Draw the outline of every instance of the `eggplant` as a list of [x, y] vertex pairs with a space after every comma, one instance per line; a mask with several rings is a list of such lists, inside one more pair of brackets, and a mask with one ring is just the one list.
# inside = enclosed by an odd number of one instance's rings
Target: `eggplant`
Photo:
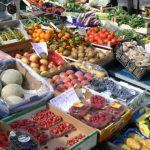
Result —
[[85, 13], [85, 16], [88, 17], [92, 15], [93, 15], [93, 11], [88, 11], [90, 12]]
[[84, 25], [87, 26], [89, 25], [91, 20], [96, 18], [94, 17], [90, 17], [92, 16], [88, 17], [89, 18], [85, 21], [87, 22], [84, 22]]

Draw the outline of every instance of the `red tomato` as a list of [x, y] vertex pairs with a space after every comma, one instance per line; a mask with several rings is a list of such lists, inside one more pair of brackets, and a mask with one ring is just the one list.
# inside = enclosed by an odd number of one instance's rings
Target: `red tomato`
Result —
[[90, 29], [89, 31], [88, 29], [87, 34], [90, 35], [91, 33]]
[[101, 44], [103, 44], [103, 40], [102, 39], [98, 39], [98, 43]]
[[111, 34], [109, 35], [115, 36], [115, 32], [113, 31], [108, 32]]
[[108, 35], [107, 38], [110, 42], [113, 38], [113, 36], [112, 35]]
[[118, 42], [117, 41], [116, 38], [113, 38], [111, 41], [113, 46], [114, 45]]
[[107, 28], [103, 28], [102, 31], [103, 33], [108, 31]]
[[94, 27], [93, 30], [94, 31], [97, 33], [99, 31], [98, 27]]
[[109, 34], [109, 32], [105, 32], [105, 35], [108, 36]]
[[101, 33], [101, 38], [106, 39], [107, 36], [106, 36], [104, 32], [102, 35]]
[[104, 42], [104, 44], [108, 44], [109, 40], [108, 42], [108, 39], [105, 39]]
[[91, 37], [89, 37], [89, 42], [93, 42], [95, 40]]
[[117, 39], [118, 43], [119, 42], [123, 40], [123, 38], [119, 37]]

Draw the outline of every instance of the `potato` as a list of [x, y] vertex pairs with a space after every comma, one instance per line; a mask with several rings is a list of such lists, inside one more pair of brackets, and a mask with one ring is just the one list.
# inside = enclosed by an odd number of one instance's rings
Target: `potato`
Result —
[[137, 134], [133, 133], [129, 133], [131, 134], [128, 134], [128, 137], [132, 138], [139, 142], [144, 139], [142, 138]]
[[136, 139], [131, 138], [127, 138], [125, 143], [126, 143], [127, 146], [135, 150], [140, 150], [141, 148], [141, 147], [140, 143], [135, 140]]
[[117, 144], [117, 146], [125, 150], [131, 150], [130, 147], [126, 146], [128, 145], [122, 144]]
[[141, 140], [140, 143], [142, 143], [143, 146], [149, 149], [150, 149], [150, 139], [146, 139], [148, 140]]

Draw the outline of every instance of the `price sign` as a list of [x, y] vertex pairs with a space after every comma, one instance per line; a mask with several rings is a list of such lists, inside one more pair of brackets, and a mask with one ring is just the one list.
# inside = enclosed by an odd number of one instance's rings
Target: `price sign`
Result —
[[69, 89], [69, 90], [54, 98], [50, 100], [50, 103], [54, 105], [58, 108], [62, 110], [63, 111], [68, 112], [70, 107], [75, 103], [77, 102], [81, 102], [80, 101], [74, 89], [73, 88]]
[[86, 35], [87, 33], [86, 34], [86, 29], [84, 28], [79, 28], [78, 32], [79, 32], [80, 35]]
[[145, 44], [145, 48], [146, 52], [150, 53], [150, 42], [149, 44]]
[[41, 52], [42, 53], [46, 53], [47, 57], [48, 55], [48, 51], [46, 42], [41, 42], [39, 43], [31, 43], [33, 47], [33, 48], [39, 57], [40, 57]]

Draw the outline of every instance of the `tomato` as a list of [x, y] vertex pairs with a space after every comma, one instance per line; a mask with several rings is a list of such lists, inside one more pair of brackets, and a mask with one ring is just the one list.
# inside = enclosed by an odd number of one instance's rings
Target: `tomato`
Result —
[[123, 40], [123, 38], [119, 37], [117, 39], [118, 43], [119, 42]]
[[90, 36], [88, 41], [90, 42], [93, 42], [95, 40], [91, 37]]
[[108, 44], [109, 40], [108, 42], [108, 39], [105, 39], [104, 42], [104, 44]]
[[113, 38], [113, 36], [112, 35], [108, 35], [107, 38], [110, 42]]
[[88, 29], [87, 34], [90, 35], [91, 33], [90, 29], [89, 31]]
[[101, 38], [106, 39], [107, 36], [106, 36], [104, 32], [102, 35], [101, 33]]
[[98, 43], [101, 44], [103, 44], [103, 40], [102, 39], [98, 39]]
[[107, 28], [103, 28], [102, 31], [103, 33], [108, 31]]
[[93, 30], [94, 31], [97, 33], [99, 31], [98, 27], [94, 27]]
[[111, 34], [109, 35], [115, 36], [115, 32], [113, 31], [108, 32]]
[[113, 38], [111, 41], [113, 46], [114, 45], [118, 42], [117, 41], [116, 38]]
[[109, 34], [109, 32], [105, 32], [106, 38]]
[[90, 34], [89, 37], [89, 38], [93, 38], [95, 36]]

